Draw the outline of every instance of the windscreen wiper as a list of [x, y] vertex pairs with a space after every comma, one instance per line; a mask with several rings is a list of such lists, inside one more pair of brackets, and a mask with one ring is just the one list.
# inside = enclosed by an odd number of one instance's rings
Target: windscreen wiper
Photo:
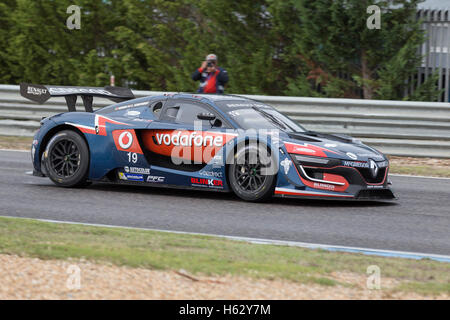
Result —
[[271, 121], [279, 127], [284, 130], [288, 129], [285, 124], [278, 119], [276, 117], [269, 113], [264, 111], [261, 109], [257, 107], [253, 106], [252, 108], [260, 113]]

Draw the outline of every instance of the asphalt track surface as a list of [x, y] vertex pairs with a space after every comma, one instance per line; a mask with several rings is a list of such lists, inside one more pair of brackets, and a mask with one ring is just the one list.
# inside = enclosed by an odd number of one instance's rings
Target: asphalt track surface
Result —
[[0, 215], [41, 219], [144, 228], [245, 237], [305, 242], [321, 244], [446, 255], [450, 255], [450, 179], [437, 179], [413, 177], [392, 176], [394, 190], [399, 199], [395, 202], [351, 202], [285, 199], [273, 199], [271, 203], [257, 204], [243, 202], [232, 194], [142, 187], [96, 184], [84, 189], [65, 189], [56, 187], [48, 178], [39, 178], [24, 174], [32, 169], [30, 154], [25, 152], [0, 151]]

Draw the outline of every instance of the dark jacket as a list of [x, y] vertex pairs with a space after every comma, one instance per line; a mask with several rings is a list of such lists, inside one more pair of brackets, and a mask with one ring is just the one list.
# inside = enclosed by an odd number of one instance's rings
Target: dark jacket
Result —
[[[229, 80], [227, 72], [225, 69], [218, 67], [217, 66], [215, 74], [209, 75], [205, 70], [205, 72], [200, 68], [195, 71], [192, 75], [192, 79], [195, 81], [200, 80], [200, 85], [197, 91], [199, 93], [224, 93], [224, 86]], [[215, 92], [213, 92], [213, 88], [215, 88]]]

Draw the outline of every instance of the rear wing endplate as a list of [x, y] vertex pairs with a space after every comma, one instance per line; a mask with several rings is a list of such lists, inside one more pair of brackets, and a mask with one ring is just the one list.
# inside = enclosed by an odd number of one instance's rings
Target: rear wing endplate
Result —
[[93, 112], [93, 97], [100, 97], [109, 99], [115, 102], [120, 102], [136, 98], [135, 97], [131, 90], [127, 88], [107, 86], [103, 88], [99, 87], [82, 87], [66, 86], [44, 85], [21, 83], [20, 86], [20, 92], [23, 97], [36, 102], [40, 104], [44, 103], [52, 97], [65, 97], [69, 112], [75, 112], [76, 110], [75, 106], [78, 96], [81, 96], [86, 112]]

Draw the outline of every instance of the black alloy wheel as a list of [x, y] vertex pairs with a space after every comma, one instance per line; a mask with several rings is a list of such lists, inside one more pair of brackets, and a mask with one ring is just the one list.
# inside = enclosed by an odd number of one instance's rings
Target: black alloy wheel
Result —
[[53, 171], [60, 177], [65, 178], [69, 178], [73, 176], [79, 170], [80, 164], [80, 152], [77, 146], [73, 141], [66, 139], [57, 142], [52, 149], [49, 158], [49, 164]]
[[67, 130], [56, 133], [52, 138], [47, 145], [46, 149], [43, 156], [43, 164], [45, 167], [45, 171], [48, 176], [56, 185], [64, 187], [78, 187], [85, 186], [89, 184], [87, 180], [89, 165], [89, 150], [86, 141], [76, 132], [70, 130]]
[[262, 175], [262, 163], [257, 163], [251, 164], [249, 160], [250, 155], [247, 151], [244, 156], [245, 158], [245, 163], [241, 164], [237, 164], [234, 171], [235, 179], [241, 189], [245, 191], [255, 192], [264, 186], [265, 181], [268, 176]]
[[272, 167], [275, 163], [274, 159], [268, 152], [265, 146], [252, 143], [240, 147], [234, 156], [233, 163], [229, 166], [228, 175], [231, 188], [237, 196], [247, 201], [260, 202], [268, 200], [272, 197], [274, 190], [277, 176]]

